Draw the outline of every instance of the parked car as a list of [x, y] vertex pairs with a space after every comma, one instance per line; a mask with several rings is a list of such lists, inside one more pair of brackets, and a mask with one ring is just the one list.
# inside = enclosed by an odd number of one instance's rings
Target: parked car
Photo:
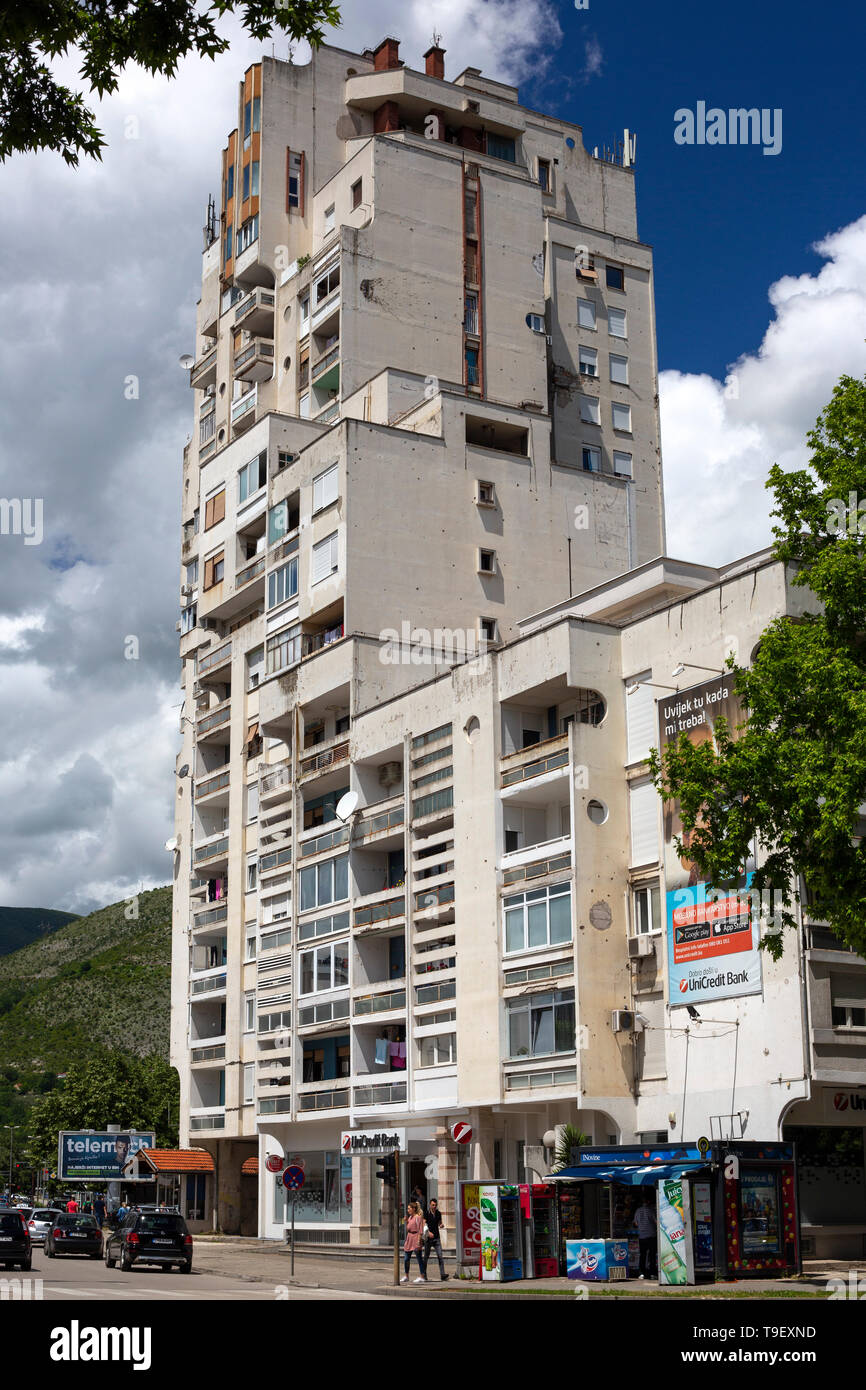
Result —
[[44, 1239], [45, 1256], [49, 1258], [68, 1255], [86, 1255], [94, 1259], [101, 1259], [103, 1251], [103, 1240], [101, 1230], [95, 1217], [88, 1214], [59, 1214], [51, 1223]]
[[27, 1226], [18, 1210], [11, 1208], [0, 1208], [0, 1264], [8, 1269], [17, 1263], [23, 1271], [30, 1271], [32, 1263], [32, 1251], [30, 1235]]
[[128, 1272], [134, 1264], [153, 1264], [168, 1268], [175, 1264], [183, 1273], [190, 1273], [192, 1265], [192, 1237], [181, 1215], [167, 1211], [134, 1211], [129, 1214], [121, 1227], [111, 1232], [105, 1242], [105, 1264], [112, 1269], [118, 1261], [121, 1269]]
[[32, 1244], [44, 1244], [45, 1236], [56, 1217], [57, 1213], [49, 1208], [35, 1208], [31, 1212], [27, 1222]]

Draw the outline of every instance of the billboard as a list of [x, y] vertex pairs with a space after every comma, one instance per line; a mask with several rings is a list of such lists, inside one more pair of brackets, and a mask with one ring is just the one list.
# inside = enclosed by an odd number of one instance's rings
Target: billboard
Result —
[[[759, 946], [759, 928], [748, 893], [755, 865], [747, 864], [739, 882], [725, 889], [715, 889], [702, 879], [696, 863], [688, 857], [688, 834], [683, 828], [678, 801], [664, 803], [664, 862], [668, 975], [668, 1001], [671, 1007], [762, 992], [762, 964]], [[663, 759], [667, 746], [684, 733], [696, 745], [713, 740], [717, 720], [723, 715], [732, 738], [743, 719], [742, 708], [734, 690], [733, 671], [658, 700], [659, 748]], [[675, 839], [683, 841], [683, 857], [677, 855]]]
[[141, 1148], [155, 1148], [155, 1137], [153, 1133], [65, 1131], [59, 1134], [58, 1175], [60, 1179], [94, 1179], [110, 1181], [120, 1179], [123, 1165]]

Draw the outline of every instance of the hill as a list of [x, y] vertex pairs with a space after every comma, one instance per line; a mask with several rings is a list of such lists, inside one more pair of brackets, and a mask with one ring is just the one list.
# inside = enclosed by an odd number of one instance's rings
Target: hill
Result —
[[0, 905], [0, 957], [20, 949], [54, 931], [65, 924], [76, 919], [76, 914], [55, 910], [36, 908], [4, 907]]
[[137, 899], [137, 916], [127, 917], [131, 910], [122, 901], [70, 922], [0, 959], [0, 1071], [7, 1083], [17, 1084], [16, 1100], [38, 1090], [50, 1089], [49, 1076], [64, 1073], [72, 1063], [85, 1060], [102, 1047], [118, 1048], [141, 1055], [152, 1053], [168, 1058], [171, 936], [171, 887], [142, 892]]

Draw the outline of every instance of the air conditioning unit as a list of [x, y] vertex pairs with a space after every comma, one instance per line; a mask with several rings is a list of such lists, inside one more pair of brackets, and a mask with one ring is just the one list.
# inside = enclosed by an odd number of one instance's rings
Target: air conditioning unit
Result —
[[182, 630], [182, 623], [179, 619], [176, 623], [176, 632], [180, 633]]
[[632, 1033], [639, 1031], [637, 1026], [634, 1012], [625, 1010], [613, 1010], [611, 1016], [611, 1026], [614, 1033]]
[[220, 632], [221, 622], [217, 619], [209, 617], [202, 617], [199, 621], [199, 625], [203, 630]]
[[184, 583], [181, 587], [180, 592], [182, 597], [188, 597], [192, 595], [193, 591], [193, 586]]
[[655, 954], [655, 941], [653, 937], [645, 935], [630, 937], [628, 944], [628, 952], [630, 960], [638, 959], [651, 956]]

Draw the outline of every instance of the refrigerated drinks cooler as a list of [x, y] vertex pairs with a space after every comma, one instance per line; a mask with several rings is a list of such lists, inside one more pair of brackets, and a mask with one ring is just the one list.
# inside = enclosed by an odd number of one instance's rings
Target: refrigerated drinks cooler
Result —
[[481, 1280], [505, 1282], [523, 1278], [522, 1223], [518, 1186], [505, 1184], [480, 1184], [479, 1189], [481, 1256]]
[[524, 1251], [524, 1278], [540, 1278], [559, 1275], [559, 1245], [556, 1190], [552, 1184], [520, 1185], [520, 1202], [523, 1219]]

